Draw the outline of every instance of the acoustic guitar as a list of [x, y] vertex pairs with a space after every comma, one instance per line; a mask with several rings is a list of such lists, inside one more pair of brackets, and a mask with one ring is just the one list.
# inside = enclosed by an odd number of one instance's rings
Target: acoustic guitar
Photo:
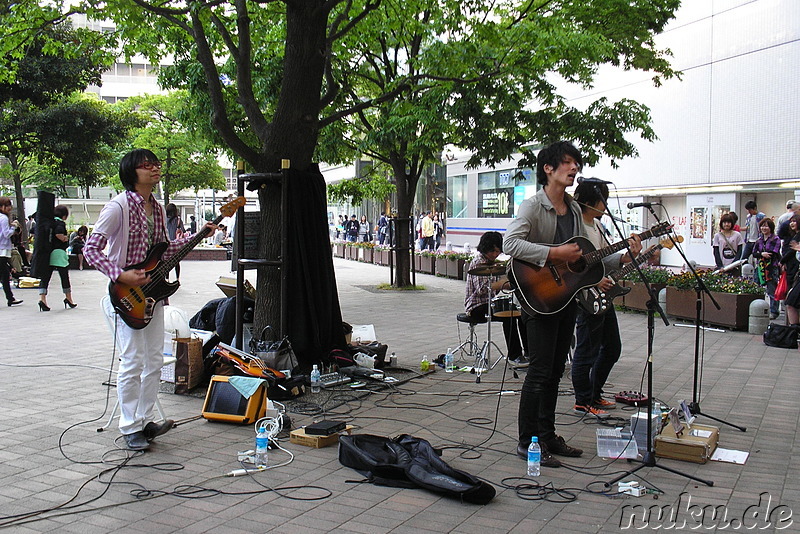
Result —
[[[515, 258], [511, 260], [510, 274], [516, 287], [515, 291], [521, 307], [530, 314], [554, 314], [566, 307], [580, 290], [598, 284], [605, 274], [605, 269], [601, 262], [603, 258], [626, 248], [626, 240], [596, 250], [591, 242], [583, 236], [576, 236], [561, 244], [576, 243], [584, 253], [577, 261], [556, 263], [549, 261], [542, 267]], [[642, 240], [663, 235], [669, 232], [673, 226], [668, 223], [663, 222], [640, 234]], [[546, 245], [553, 247], [562, 245]]]
[[626, 276], [635, 270], [635, 265], [640, 265], [651, 258], [655, 253], [663, 248], [671, 249], [675, 243], [682, 243], [684, 239], [682, 235], [663, 239], [659, 243], [650, 247], [639, 255], [634, 262], [628, 263], [619, 269], [605, 275], [614, 282], [614, 286], [604, 292], [595, 286], [580, 290], [576, 298], [578, 303], [585, 312], [594, 315], [599, 315], [611, 308], [613, 299], [621, 295], [627, 294], [633, 288], [621, 286], [619, 282]]
[[[161, 259], [170, 244], [166, 242], [155, 243], [148, 251], [144, 261], [128, 267], [124, 270], [144, 269], [146, 274], [150, 277], [150, 281], [141, 286], [132, 286], [116, 282], [109, 283], [109, 293], [111, 304], [125, 323], [133, 329], [141, 329], [147, 326], [152, 318], [155, 305], [175, 293], [180, 285], [179, 281], [169, 282], [167, 278], [168, 273], [194, 248], [210, 233], [205, 227], [200, 230], [179, 250], [167, 260]], [[220, 215], [211, 223], [216, 225], [224, 218], [234, 215], [237, 209], [245, 205], [246, 201], [245, 197], [238, 197], [220, 208]]]

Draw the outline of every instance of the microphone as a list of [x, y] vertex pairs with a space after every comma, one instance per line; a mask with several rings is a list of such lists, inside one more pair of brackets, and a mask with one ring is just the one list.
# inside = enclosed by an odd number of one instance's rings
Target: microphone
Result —
[[659, 202], [646, 202], [636, 203], [630, 202], [626, 205], [628, 209], [633, 209], [639, 207], [651, 208], [654, 205], [661, 205], [661, 203]]
[[614, 182], [604, 180], [594, 177], [587, 177], [579, 176], [577, 179], [577, 183], [582, 184], [580, 183], [597, 184], [611, 184]]

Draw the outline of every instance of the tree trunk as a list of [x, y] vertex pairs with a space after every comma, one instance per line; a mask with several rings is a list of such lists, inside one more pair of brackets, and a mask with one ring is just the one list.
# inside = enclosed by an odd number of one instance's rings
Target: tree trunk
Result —
[[[281, 160], [288, 159], [292, 168], [306, 172], [311, 165], [319, 131], [319, 106], [324, 66], [325, 37], [328, 11], [321, 8], [322, 2], [316, 1], [286, 2], [287, 16], [287, 32], [283, 75], [280, 96], [264, 145], [261, 159], [253, 165], [257, 172], [277, 172], [281, 167]], [[280, 244], [282, 232], [281, 211], [281, 188], [276, 182], [269, 181], [259, 189], [259, 200], [261, 211], [261, 233], [259, 237], [259, 258], [278, 259], [280, 255]], [[254, 325], [257, 331], [269, 324], [278, 329], [280, 314], [280, 271], [276, 268], [258, 268], [259, 293], [255, 308]]]
[[16, 201], [16, 212], [21, 228], [21, 235], [22, 243], [25, 244], [26, 248], [29, 241], [29, 236], [26, 223], [27, 216], [25, 212], [25, 206], [22, 188], [22, 180], [16, 157], [9, 155], [8, 158], [10, 162], [12, 169]]
[[398, 216], [396, 241], [398, 250], [396, 256], [396, 273], [394, 281], [395, 287], [407, 287], [411, 285], [411, 253], [414, 249], [414, 242], [410, 235], [415, 225], [412, 216], [412, 208], [417, 184], [420, 176], [406, 173], [406, 163], [404, 157], [391, 158], [391, 163], [394, 173], [397, 192], [397, 210]]

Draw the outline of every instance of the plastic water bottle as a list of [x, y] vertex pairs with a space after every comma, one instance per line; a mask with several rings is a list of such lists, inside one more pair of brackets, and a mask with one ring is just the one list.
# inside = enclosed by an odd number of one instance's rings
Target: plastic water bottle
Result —
[[527, 467], [527, 472], [528, 476], [533, 476], [535, 477], [540, 475], [541, 455], [541, 450], [539, 445], [537, 436], [533, 436], [531, 439], [531, 443], [528, 448]]
[[310, 375], [311, 387], [311, 393], [320, 393], [320, 377], [321, 375], [319, 370], [318, 365], [314, 364]]
[[256, 437], [256, 442], [254, 462], [257, 468], [266, 467], [268, 463], [268, 454], [269, 436], [266, 425], [263, 425], [259, 427]]
[[451, 348], [448, 348], [444, 360], [444, 364], [445, 372], [452, 373], [454, 369], [454, 355]]
[[430, 367], [430, 363], [427, 355], [423, 355], [423, 357], [420, 364], [420, 371], [424, 373], [424, 372], [428, 372]]

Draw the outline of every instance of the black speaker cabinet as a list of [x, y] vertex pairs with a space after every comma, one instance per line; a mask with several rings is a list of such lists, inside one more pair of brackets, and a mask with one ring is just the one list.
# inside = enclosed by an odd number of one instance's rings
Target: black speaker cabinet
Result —
[[211, 379], [203, 407], [202, 415], [206, 420], [229, 422], [243, 424], [253, 423], [265, 414], [267, 400], [266, 389], [266, 384], [262, 384], [254, 394], [247, 400], [228, 380], [232, 377], [215, 375]]

